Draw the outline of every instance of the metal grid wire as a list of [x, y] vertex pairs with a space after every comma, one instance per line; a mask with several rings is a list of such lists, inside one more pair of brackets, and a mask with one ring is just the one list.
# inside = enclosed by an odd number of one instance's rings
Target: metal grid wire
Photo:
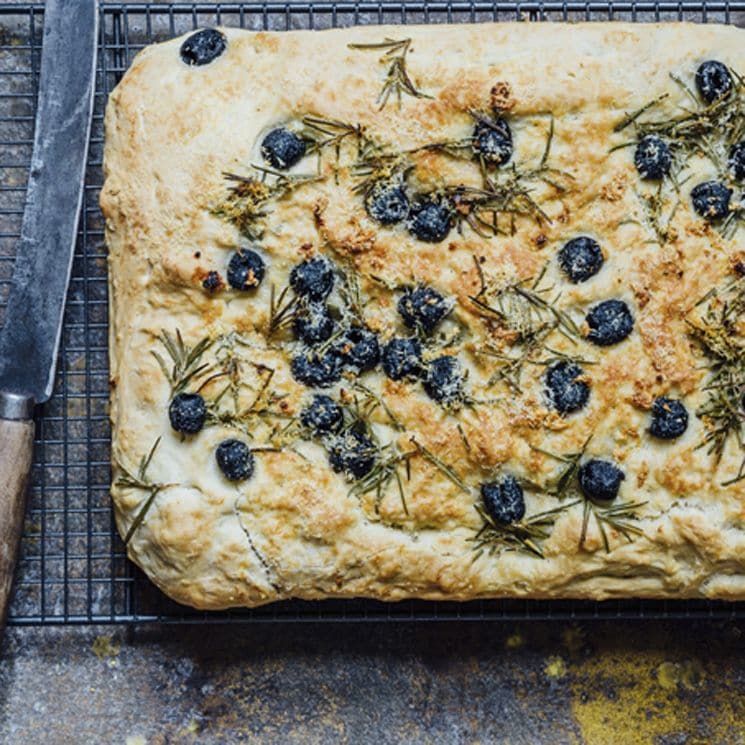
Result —
[[[539, 2], [509, 3], [462, 2], [396, 3], [343, 2], [291, 3], [254, 4], [106, 4], [101, 8], [99, 50], [93, 124], [82, 214], [64, 323], [55, 394], [37, 418], [33, 472], [14, 599], [8, 616], [11, 624], [247, 621], [497, 619], [689, 617], [745, 617], [745, 605], [696, 601], [614, 601], [599, 603], [568, 601], [480, 601], [463, 604], [414, 602], [387, 604], [361, 600], [311, 602], [287, 601], [251, 611], [205, 614], [178, 606], [163, 597], [127, 559], [113, 523], [110, 501], [106, 264], [102, 218], [97, 203], [102, 178], [103, 116], [107, 96], [141, 47], [202, 26], [221, 25], [260, 30], [308, 29], [383, 23], [428, 23], [527, 20], [541, 21], [584, 20], [745, 22], [745, 2], [676, 3], [626, 2]], [[33, 136], [43, 18], [43, 4], [0, 6], [0, 319], [2, 323], [20, 229]]]

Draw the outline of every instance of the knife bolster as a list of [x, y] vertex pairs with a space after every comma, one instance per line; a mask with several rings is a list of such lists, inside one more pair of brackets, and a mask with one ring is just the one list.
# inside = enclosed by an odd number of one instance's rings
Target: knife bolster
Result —
[[33, 418], [34, 402], [33, 398], [22, 394], [0, 392], [0, 419], [15, 420], [29, 420]]

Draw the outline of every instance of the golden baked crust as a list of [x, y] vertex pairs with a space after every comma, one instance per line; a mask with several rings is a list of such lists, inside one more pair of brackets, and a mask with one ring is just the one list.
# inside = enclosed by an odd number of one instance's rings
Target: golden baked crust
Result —
[[[717, 422], [694, 413], [707, 405], [711, 359], [689, 324], [703, 325], [705, 310], [721, 311], [721, 291], [737, 279], [745, 233], [735, 222], [724, 233], [691, 211], [689, 186], [714, 177], [717, 166], [698, 153], [686, 159], [679, 199], [668, 182], [658, 216], [654, 200], [658, 184], [639, 181], [631, 147], [613, 148], [636, 138], [634, 124], [615, 132], [625, 115], [666, 94], [642, 119], [661, 122], [694, 105], [672, 75], [691, 86], [697, 65], [710, 58], [744, 72], [743, 32], [716, 26], [593, 24], [498, 25], [358, 28], [320, 32], [256, 33], [226, 29], [227, 51], [209, 65], [189, 67], [179, 59], [180, 38], [143, 49], [110, 97], [106, 114], [105, 183], [101, 197], [110, 257], [111, 316], [110, 335], [115, 515], [131, 557], [165, 593], [200, 609], [257, 605], [278, 599], [340, 597], [463, 599], [491, 597], [745, 597], [745, 480], [736, 481], [744, 454], [733, 433], [718, 460], [701, 444]], [[290, 374], [290, 357], [298, 348], [287, 328], [267, 339], [271, 286], [279, 293], [297, 261], [322, 252], [361, 284], [365, 321], [385, 340], [404, 331], [396, 309], [402, 283], [427, 283], [456, 302], [437, 337], [440, 353], [457, 355], [468, 371], [464, 397], [447, 409], [429, 398], [420, 383], [387, 380], [379, 368], [357, 379], [386, 403], [365, 414], [403, 485], [403, 498], [392, 469], [380, 495], [331, 470], [323, 444], [302, 429], [296, 418], [312, 394]], [[515, 151], [511, 164], [495, 171], [500, 178], [545, 166], [556, 169], [518, 184], [529, 189], [528, 215], [502, 216], [500, 235], [482, 237], [464, 222], [440, 243], [419, 242], [402, 226], [382, 227], [369, 218], [356, 191], [356, 137], [345, 138], [338, 160], [332, 146], [306, 158], [292, 173], [320, 173], [321, 178], [268, 201], [260, 240], [249, 240], [237, 227], [243, 207], [223, 174], [256, 175], [262, 134], [280, 124], [301, 129], [304, 116], [362, 125], [366, 136], [407, 157], [409, 187], [422, 192], [460, 183], [480, 188], [483, 179], [475, 160], [422, 145], [470, 137], [474, 110], [487, 112], [496, 103], [511, 125]], [[626, 340], [605, 348], [550, 328], [511, 387], [502, 360], [526, 352], [526, 338], [555, 316], [543, 307], [527, 331], [477, 304], [480, 277], [474, 257], [489, 287], [480, 300], [494, 305], [498, 289], [544, 274], [535, 292], [586, 332], [582, 317], [598, 301], [620, 297], [632, 310], [635, 328]], [[154, 353], [168, 361], [161, 339], [178, 331], [187, 345], [212, 340], [199, 362], [209, 365], [185, 386], [208, 399], [213, 417], [198, 435], [181, 438], [169, 425], [168, 407], [173, 391]], [[522, 480], [528, 517], [559, 508], [543, 534], [477, 532], [484, 527], [479, 484], [511, 474]], [[591, 457], [613, 459], [625, 472], [616, 516], [584, 498], [573, 480], [559, 497], [554, 493], [567, 456], [584, 450], [580, 463]], [[545, 360], [559, 353], [581, 359], [592, 390], [587, 407], [566, 417], [551, 409], [544, 391]], [[232, 249], [259, 245], [268, 273], [255, 292], [205, 291], [201, 281], [214, 269], [224, 278]], [[392, 96], [381, 111], [377, 100], [391, 59], [348, 45], [378, 43], [386, 39], [412, 39], [405, 61], [412, 83], [425, 96]], [[592, 280], [573, 285], [561, 272], [555, 255], [566, 241], [583, 233], [598, 238], [606, 263]], [[222, 478], [214, 450], [228, 436], [277, 451], [257, 451], [254, 476], [237, 484]], [[648, 432], [652, 402], [660, 394], [683, 399], [691, 417], [686, 433], [673, 441], [656, 440]], [[348, 414], [373, 402], [349, 374], [326, 392], [347, 404]], [[734, 350], [742, 341], [743, 310], [726, 329]], [[225, 390], [230, 364], [236, 373], [237, 411]], [[159, 442], [143, 477], [136, 465]], [[695, 306], [714, 287], [720, 294]]]

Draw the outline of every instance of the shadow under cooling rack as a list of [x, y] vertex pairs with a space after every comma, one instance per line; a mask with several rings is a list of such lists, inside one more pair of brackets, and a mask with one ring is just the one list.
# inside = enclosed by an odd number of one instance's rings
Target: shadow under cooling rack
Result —
[[[94, 116], [81, 223], [72, 272], [54, 396], [36, 420], [35, 460], [15, 593], [9, 617], [10, 624], [254, 621], [497, 619], [692, 617], [745, 617], [745, 605], [702, 601], [612, 601], [601, 603], [562, 601], [479, 601], [468, 603], [407, 602], [388, 604], [362, 600], [310, 602], [288, 601], [249, 611], [204, 614], [176, 605], [161, 595], [127, 559], [113, 524], [109, 494], [110, 429], [108, 420], [107, 295], [106, 258], [98, 197], [102, 176], [103, 116], [107, 96], [141, 47], [201, 26], [218, 25], [277, 30], [387, 23], [428, 23], [527, 20], [542, 21], [675, 21], [743, 23], [745, 2], [679, 3], [620, 2], [432, 3], [300, 3], [253, 4], [106, 4], [102, 5]], [[44, 5], [0, 5], [0, 322], [1, 326], [21, 222], [32, 145]]]

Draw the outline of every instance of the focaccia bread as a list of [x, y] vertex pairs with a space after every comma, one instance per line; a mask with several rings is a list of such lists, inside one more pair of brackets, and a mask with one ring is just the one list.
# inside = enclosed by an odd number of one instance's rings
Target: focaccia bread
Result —
[[143, 49], [109, 99], [106, 115], [104, 209], [110, 269], [114, 506], [130, 557], [172, 598], [201, 609], [257, 605], [279, 599], [339, 597], [465, 599], [496, 597], [745, 597], [745, 389], [745, 264], [742, 186], [745, 175], [745, 37], [735, 28], [691, 25], [493, 24], [270, 33], [212, 29]]

